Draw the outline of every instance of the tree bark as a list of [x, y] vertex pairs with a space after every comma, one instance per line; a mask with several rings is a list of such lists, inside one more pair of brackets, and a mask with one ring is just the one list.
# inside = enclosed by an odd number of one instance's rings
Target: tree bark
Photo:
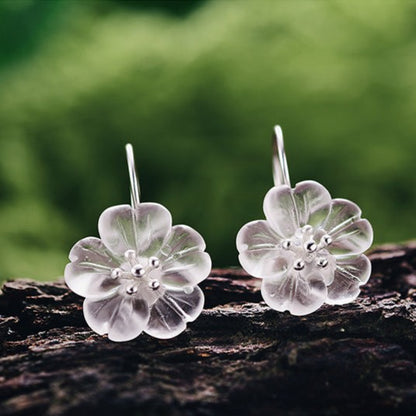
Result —
[[325, 306], [311, 315], [299, 317], [273, 311], [262, 302], [257, 279], [251, 278], [239, 269], [215, 270], [201, 286], [206, 296], [205, 309], [197, 321], [191, 323], [183, 334], [171, 340], [158, 340], [143, 334], [133, 341], [122, 343], [113, 343], [91, 331], [85, 323], [82, 312], [82, 299], [69, 291], [62, 282], [44, 283], [26, 280], [16, 280], [5, 283], [0, 298], [0, 415], [167, 415], [171, 416], [202, 415], [206, 416], [237, 415], [394, 415], [416, 414], [416, 272], [416, 242], [400, 246], [382, 246], [372, 252], [373, 275], [356, 302], [345, 306]]

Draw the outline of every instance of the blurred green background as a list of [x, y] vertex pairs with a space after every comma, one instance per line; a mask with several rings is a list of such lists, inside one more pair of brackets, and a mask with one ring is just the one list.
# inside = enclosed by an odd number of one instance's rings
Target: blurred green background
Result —
[[238, 265], [235, 236], [242, 223], [262, 217], [262, 199], [272, 185], [271, 164], [271, 134], [274, 123], [283, 126], [292, 183], [311, 178], [323, 183], [334, 197], [345, 197], [358, 203], [375, 228], [376, 243], [413, 239], [416, 234], [416, 3], [403, 1], [283, 1], [269, 0], [143, 1], [4, 1], [0, 1], [0, 280], [15, 277], [51, 279], [61, 276], [72, 244], [86, 235], [96, 235], [98, 215], [108, 206], [129, 202], [128, 176], [123, 145], [129, 140], [134, 145], [143, 201], [158, 201], [171, 210], [175, 223], [187, 223], [203, 234], [215, 266]]

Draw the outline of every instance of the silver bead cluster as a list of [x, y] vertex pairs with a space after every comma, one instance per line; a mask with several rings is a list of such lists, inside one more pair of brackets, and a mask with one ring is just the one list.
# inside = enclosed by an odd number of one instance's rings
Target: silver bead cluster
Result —
[[[299, 236], [293, 240], [287, 239], [282, 241], [281, 246], [283, 250], [292, 250], [302, 256], [293, 262], [293, 270], [300, 271], [305, 268], [305, 261], [303, 257], [309, 262], [316, 257], [310, 257], [314, 253], [318, 253], [322, 249], [326, 247], [332, 243], [332, 239], [330, 235], [324, 234], [320, 239], [318, 244], [312, 237], [314, 229], [311, 225], [306, 225], [300, 229]], [[319, 257], [315, 259], [317, 267], [323, 268], [327, 267], [329, 263], [325, 257]], [[300, 251], [302, 246], [304, 252]]]
[[[131, 267], [130, 272], [125, 271], [120, 268], [114, 268], [111, 272], [111, 279], [118, 279], [123, 277], [129, 280], [134, 280], [131, 278], [141, 279], [145, 277], [151, 271], [160, 267], [160, 261], [158, 257], [153, 256], [148, 259], [147, 268], [137, 262], [136, 258], [137, 258], [135, 250], [129, 249], [124, 254], [124, 258], [130, 263]], [[133, 283], [127, 286], [125, 290], [127, 294], [132, 295], [138, 292], [138, 284]], [[160, 281], [156, 279], [148, 280], [148, 287], [153, 290], [158, 290], [160, 287]]]

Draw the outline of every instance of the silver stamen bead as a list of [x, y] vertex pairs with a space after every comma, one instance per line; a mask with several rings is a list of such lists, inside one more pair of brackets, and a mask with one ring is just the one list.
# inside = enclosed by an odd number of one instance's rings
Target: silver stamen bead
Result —
[[149, 287], [154, 290], [157, 290], [160, 286], [160, 282], [157, 280], [153, 280], [149, 282]]
[[122, 274], [122, 270], [120, 268], [116, 268], [111, 271], [111, 277], [112, 279], [116, 279], [120, 278]]
[[136, 293], [137, 293], [138, 289], [137, 286], [128, 286], [126, 289], [126, 293], [130, 295], [132, 295]]
[[304, 225], [306, 226], [302, 227], [302, 232], [305, 233], [312, 233], [313, 229], [314, 228], [310, 225]]
[[133, 266], [131, 270], [131, 274], [137, 277], [141, 277], [145, 274], [145, 270], [140, 264], [136, 264], [138, 265]]
[[124, 256], [126, 260], [130, 260], [130, 261], [135, 259], [136, 255], [136, 254], [135, 250], [130, 249], [125, 251]]
[[305, 250], [311, 253], [316, 251], [317, 249], [317, 243], [316, 245], [315, 241], [310, 241], [305, 244]]
[[160, 260], [156, 257], [150, 257], [149, 262], [150, 266], [154, 268], [158, 268], [160, 265]]
[[321, 258], [317, 260], [317, 264], [318, 266], [323, 268], [327, 267], [328, 263], [328, 260], [325, 258]]
[[299, 259], [300, 260], [295, 261], [294, 265], [294, 269], [298, 271], [303, 270], [305, 266], [305, 264], [303, 260]]
[[286, 250], [288, 250], [291, 246], [291, 241], [289, 240], [284, 240], [282, 243], [282, 248]]
[[333, 241], [330, 235], [326, 234], [327, 235], [322, 236], [321, 241], [326, 245], [330, 245], [332, 242]]

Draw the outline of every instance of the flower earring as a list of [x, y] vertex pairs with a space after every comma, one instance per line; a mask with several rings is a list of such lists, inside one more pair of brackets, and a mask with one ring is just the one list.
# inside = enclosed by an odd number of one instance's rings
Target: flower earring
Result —
[[266, 219], [250, 222], [242, 227], [237, 236], [236, 242], [242, 267], [253, 276], [263, 279], [261, 290], [264, 300], [271, 308], [282, 312], [287, 310], [294, 315], [305, 315], [313, 312], [325, 303], [330, 304], [343, 304], [353, 301], [359, 294], [361, 285], [367, 282], [371, 273], [371, 263], [363, 253], [372, 245], [373, 231], [369, 222], [361, 217], [361, 209], [356, 205], [347, 199], [332, 199], [328, 191], [320, 184], [314, 181], [304, 181], [291, 188], [281, 128], [277, 125], [274, 130], [275, 136], [273, 142], [273, 173], [275, 186], [268, 191], [265, 197], [263, 207]]
[[211, 268], [211, 258], [205, 251], [205, 241], [194, 229], [185, 225], [172, 226], [171, 214], [165, 207], [156, 203], [140, 203], [139, 198], [139, 188], [135, 170], [132, 145], [128, 144], [126, 148], [131, 190], [131, 205], [120, 205], [107, 208], [101, 215], [98, 222], [98, 228], [101, 239], [90, 237], [85, 238], [76, 243], [69, 253], [70, 262], [65, 269], [65, 281], [71, 290], [85, 298], [83, 305], [84, 316], [88, 325], [100, 335], [107, 334], [111, 341], [129, 341], [144, 332], [156, 338], [172, 338], [185, 330], [187, 322], [194, 321], [202, 311], [204, 302], [204, 294], [197, 285], [209, 275]]

